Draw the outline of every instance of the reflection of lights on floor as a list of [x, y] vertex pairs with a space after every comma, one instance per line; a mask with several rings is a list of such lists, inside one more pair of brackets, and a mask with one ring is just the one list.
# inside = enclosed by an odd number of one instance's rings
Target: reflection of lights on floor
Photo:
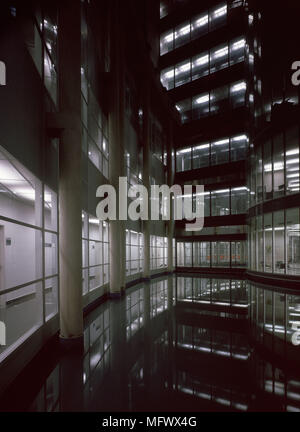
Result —
[[300, 408], [298, 407], [294, 407], [290, 405], [289, 404], [286, 408], [287, 411], [290, 412], [300, 412]]
[[230, 351], [218, 350], [211, 348], [203, 346], [187, 344], [185, 343], [179, 343], [176, 345], [180, 348], [182, 348], [194, 351], [207, 352], [211, 352], [216, 355], [230, 357], [242, 360], [246, 360], [249, 358], [249, 354], [247, 355], [235, 353], [231, 353]]
[[182, 392], [183, 393], [193, 395], [206, 400], [210, 400], [221, 405], [230, 406], [242, 411], [246, 411], [249, 407], [245, 404], [239, 403], [232, 403], [230, 400], [223, 398], [218, 397], [214, 398], [211, 394], [203, 392], [199, 392], [187, 387], [180, 385], [178, 385], [178, 390]]
[[249, 304], [241, 304], [226, 302], [222, 302], [206, 300], [197, 300], [193, 298], [179, 298], [178, 300], [184, 303], [206, 304], [218, 305], [225, 306], [232, 306], [242, 308], [248, 308]]

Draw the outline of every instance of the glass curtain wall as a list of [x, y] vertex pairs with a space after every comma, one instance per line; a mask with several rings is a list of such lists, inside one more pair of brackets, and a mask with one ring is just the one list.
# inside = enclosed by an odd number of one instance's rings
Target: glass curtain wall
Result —
[[248, 136], [244, 134], [243, 135], [239, 135], [229, 138], [224, 138], [209, 142], [200, 143], [190, 147], [181, 148], [176, 151], [176, 172], [180, 172], [207, 167], [209, 166], [227, 163], [240, 160], [244, 160], [247, 156], [249, 143]]
[[223, 112], [229, 109], [235, 109], [246, 105], [246, 95], [247, 85], [245, 81], [240, 81], [229, 85], [227, 85], [192, 97], [178, 102], [176, 103], [176, 107], [180, 114], [182, 123], [187, 123], [193, 120], [197, 120], [220, 112]]
[[[6, 346], [0, 346], [0, 361], [42, 325], [56, 315], [58, 311], [58, 231], [57, 192], [35, 176], [0, 146], [0, 301], [0, 320], [6, 325]], [[48, 143], [55, 147], [55, 143]]]
[[202, 52], [188, 59], [186, 59], [177, 64], [164, 69], [161, 72], [161, 84], [168, 90], [170, 90], [200, 78], [204, 76], [212, 74], [218, 71], [244, 61], [245, 60], [246, 42], [244, 38], [240, 37], [210, 50]]
[[153, 270], [162, 269], [167, 267], [168, 255], [168, 250], [167, 237], [163, 237], [154, 235], [150, 235], [150, 269]]
[[300, 209], [297, 207], [264, 214], [256, 217], [252, 217], [250, 223], [250, 267], [252, 270], [270, 273], [277, 273], [293, 275], [300, 275]]
[[127, 276], [139, 273], [143, 271], [143, 255], [144, 257], [143, 250], [143, 234], [141, 233], [130, 230], [126, 230], [126, 274]]
[[82, 212], [82, 260], [83, 266], [82, 273], [83, 295], [100, 287], [106, 285], [109, 281], [109, 227], [108, 223], [104, 221], [100, 221], [95, 217], [85, 212]]
[[[194, 16], [190, 19], [185, 21], [173, 28], [163, 33], [160, 38], [160, 55], [163, 55], [200, 37], [222, 26], [226, 25], [227, 21], [227, 4], [223, 2], [198, 15]], [[165, 0], [160, 2], [160, 17], [162, 18], [166, 16], [172, 8], [172, 2]]]
[[244, 268], [247, 264], [247, 246], [246, 241], [220, 241], [210, 242], [206, 241], [200, 242], [177, 241], [177, 267], [240, 267]]

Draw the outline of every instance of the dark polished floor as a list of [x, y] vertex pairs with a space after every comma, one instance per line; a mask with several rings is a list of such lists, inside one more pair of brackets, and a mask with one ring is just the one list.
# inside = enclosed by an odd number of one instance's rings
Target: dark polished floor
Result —
[[[300, 411], [300, 373], [299, 369], [300, 347], [292, 345], [290, 324], [284, 310], [291, 309], [297, 315], [299, 297], [279, 293], [278, 302], [273, 291], [251, 285], [245, 280], [216, 279], [184, 276], [157, 279], [128, 289], [121, 300], [106, 301], [85, 319], [84, 354], [58, 350], [56, 341], [45, 349], [23, 373], [6, 394], [0, 405], [2, 411], [226, 411]], [[270, 307], [269, 292], [272, 300]]]

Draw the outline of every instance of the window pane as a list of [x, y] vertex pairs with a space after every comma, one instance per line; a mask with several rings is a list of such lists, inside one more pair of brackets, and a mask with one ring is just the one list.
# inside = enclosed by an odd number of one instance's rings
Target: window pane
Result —
[[183, 171], [190, 170], [191, 168], [191, 148], [186, 148], [188, 149], [183, 149], [176, 152], [176, 166], [177, 172], [181, 172]]
[[0, 214], [9, 218], [33, 225], [41, 226], [42, 220], [42, 183], [19, 163], [18, 161], [8, 154], [5, 150], [0, 147]]
[[199, 119], [203, 117], [205, 117], [209, 115], [209, 93], [204, 93], [193, 98], [193, 103], [192, 101], [193, 107], [193, 119]]
[[201, 54], [193, 57], [192, 62], [192, 80], [195, 80], [201, 77], [209, 74], [209, 57], [208, 52], [205, 52]]
[[0, 311], [0, 321], [4, 322], [6, 329], [6, 346], [0, 346], [0, 361], [21, 343], [35, 331], [39, 328], [42, 323], [42, 316], [43, 312], [42, 303], [42, 283], [40, 282], [28, 286], [11, 292], [2, 296], [0, 293], [0, 302], [1, 306]]
[[208, 32], [208, 14], [204, 13], [192, 19], [191, 24], [191, 35], [192, 39], [195, 39]]
[[164, 69], [161, 73], [161, 82], [164, 87], [168, 90], [173, 89], [174, 87], [174, 68], [172, 65], [172, 67]]
[[210, 31], [215, 29], [221, 26], [226, 24], [227, 16], [227, 5], [223, 3], [224, 4], [220, 4], [212, 9], [210, 12], [209, 21]]
[[193, 148], [193, 169], [201, 168], [204, 167], [209, 166], [210, 162], [210, 147], [209, 143], [205, 143], [200, 145]]
[[279, 211], [274, 213], [273, 219], [274, 223], [274, 249], [275, 255], [274, 259], [275, 267], [274, 269], [276, 273], [285, 273], [285, 240], [284, 242], [285, 237], [284, 216], [284, 211]]
[[243, 81], [231, 85], [230, 92], [231, 104], [232, 108], [235, 108], [246, 105], [245, 104], [246, 85], [247, 84]]
[[58, 277], [53, 277], [55, 278], [46, 279], [45, 284], [45, 310], [46, 320], [51, 318], [53, 316], [58, 312]]
[[299, 179], [300, 181], [299, 174], [299, 130], [298, 126], [288, 130], [286, 134], [286, 183], [287, 193], [295, 193], [299, 192]]
[[300, 218], [299, 207], [294, 209], [288, 209], [286, 212], [286, 226], [287, 258], [287, 273], [299, 275], [300, 273]]
[[222, 164], [228, 162], [229, 160], [229, 139], [222, 139], [224, 140], [215, 141], [211, 143], [211, 161], [212, 165]]
[[281, 196], [283, 196], [285, 192], [284, 171], [283, 149], [283, 134], [278, 134], [273, 141], [273, 178], [274, 194], [274, 198]]
[[211, 91], [210, 96], [210, 111], [212, 114], [216, 114], [228, 110], [229, 106], [229, 101], [228, 86], [225, 86]]
[[44, 212], [45, 224], [45, 228], [50, 230], [57, 231], [57, 194], [51, 190], [51, 189], [46, 186], [45, 185], [44, 194]]
[[192, 120], [192, 114], [191, 99], [189, 98], [187, 99], [176, 103], [176, 107], [180, 114], [182, 123], [184, 123], [188, 122]]
[[243, 160], [246, 158], [248, 147], [248, 139], [246, 135], [239, 135], [232, 138], [230, 143], [231, 151], [231, 161], [234, 161]]
[[165, 54], [170, 51], [174, 49], [174, 38], [173, 31], [169, 31], [162, 34], [160, 40], [160, 53], [161, 55]]
[[50, 276], [55, 275], [58, 273], [58, 254], [57, 239], [57, 235], [51, 233], [45, 232], [45, 275], [46, 277]]
[[4, 267], [4, 273], [2, 278], [3, 284], [2, 289], [7, 289], [33, 281], [42, 277], [42, 231], [34, 229], [0, 220], [0, 244], [4, 245], [3, 251], [4, 258], [0, 265]]
[[189, 82], [190, 82], [191, 78], [191, 65], [190, 60], [186, 60], [176, 65], [175, 70], [175, 87], [177, 87]]
[[238, 38], [230, 43], [230, 65], [231, 65], [244, 61], [245, 49], [245, 39], [241, 38]]
[[227, 44], [223, 44], [211, 50], [210, 57], [210, 73], [213, 73], [225, 68], [228, 67], [228, 46]]
[[175, 37], [175, 48], [177, 48], [185, 44], [190, 41], [190, 23], [191, 22], [187, 21], [175, 28], [175, 34], [174, 39]]

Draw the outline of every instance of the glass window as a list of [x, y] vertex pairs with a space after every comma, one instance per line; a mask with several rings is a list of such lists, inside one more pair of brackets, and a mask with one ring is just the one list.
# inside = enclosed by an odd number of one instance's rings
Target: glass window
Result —
[[[1, 306], [0, 311], [0, 319], [6, 326], [6, 346], [0, 346], [0, 361], [2, 361], [10, 351], [9, 348], [15, 349], [20, 344], [30, 335], [39, 328], [42, 323], [43, 312], [42, 299], [42, 282], [36, 282], [24, 288], [21, 288], [7, 294], [2, 295], [0, 294], [0, 302]], [[26, 314], [23, 312], [28, 311]]]
[[243, 81], [232, 84], [230, 88], [230, 92], [231, 104], [232, 108], [236, 108], [245, 105], [245, 99], [246, 89], [247, 87], [245, 82]]
[[193, 119], [201, 119], [199, 118], [205, 117], [209, 115], [209, 93], [203, 93], [203, 94], [193, 97], [192, 105], [193, 113]]
[[264, 267], [264, 246], [263, 225], [263, 220], [262, 216], [258, 216], [257, 218], [256, 227], [256, 233], [257, 237], [256, 246], [256, 256], [257, 262], [256, 267], [258, 271], [263, 271]]
[[272, 144], [271, 140], [269, 140], [265, 143], [263, 151], [264, 161], [264, 170], [263, 174], [264, 188], [264, 198], [265, 200], [272, 199], [273, 197], [273, 187], [272, 180], [273, 182], [272, 169]]
[[179, 112], [181, 116], [181, 120], [183, 124], [192, 120], [192, 114], [191, 99], [189, 98], [177, 103], [176, 104], [176, 108]]
[[205, 52], [192, 58], [192, 80], [195, 80], [201, 77], [209, 74], [209, 56], [208, 51]]
[[204, 143], [202, 144], [197, 146], [193, 148], [192, 156], [193, 160], [193, 169], [201, 168], [204, 167], [209, 166], [210, 162], [210, 144], [208, 143]]
[[210, 113], [212, 114], [216, 114], [228, 110], [229, 106], [229, 101], [228, 86], [224, 86], [222, 87], [221, 87], [211, 91], [210, 96]]
[[8, 289], [34, 281], [38, 279], [42, 278], [42, 231], [37, 229], [31, 228], [18, 224], [0, 220], [0, 244], [2, 245], [3, 255], [4, 258], [1, 263], [1, 273], [0, 277], [3, 283], [2, 289]]
[[56, 71], [55, 66], [47, 52], [48, 51], [44, 51], [44, 82], [47, 89], [54, 103], [57, 104], [57, 75]]
[[231, 161], [234, 161], [243, 160], [246, 158], [248, 147], [248, 137], [245, 135], [240, 135], [233, 137], [230, 141], [231, 157]]
[[265, 214], [264, 217], [264, 237], [265, 257], [264, 261], [265, 267], [265, 272], [273, 272], [273, 246], [272, 248], [273, 242], [273, 235], [272, 218], [272, 214]]
[[45, 310], [46, 320], [50, 319], [52, 317], [56, 314], [58, 313], [58, 278], [57, 276], [55, 277], [49, 278], [45, 280]]
[[56, 275], [58, 272], [58, 254], [57, 239], [57, 235], [52, 233], [46, 232], [45, 233], [45, 275], [46, 277]]
[[295, 208], [286, 210], [286, 237], [287, 259], [287, 273], [291, 274], [300, 275], [300, 214], [299, 208]]
[[223, 139], [221, 140], [215, 141], [211, 143], [211, 163], [212, 165], [216, 165], [225, 163], [229, 161], [229, 139]]
[[191, 165], [191, 148], [185, 148], [187, 149], [183, 149], [176, 152], [176, 164], [177, 172], [180, 172], [184, 171], [189, 170], [192, 168]]
[[0, 185], [1, 189], [0, 200], [0, 214], [11, 219], [37, 226], [41, 226], [42, 222], [42, 183], [19, 163], [19, 162], [8, 154], [4, 149], [0, 148]]
[[256, 157], [256, 197], [257, 203], [261, 202], [262, 200], [263, 195], [262, 190], [262, 178], [263, 174], [262, 157], [262, 149], [260, 146], [257, 150]]
[[190, 60], [185, 60], [175, 66], [175, 87], [181, 86], [182, 85], [191, 81], [191, 64]]
[[227, 44], [223, 44], [211, 50], [210, 55], [210, 73], [213, 73], [225, 68], [228, 67], [228, 46]]
[[299, 191], [299, 146], [299, 130], [298, 126], [290, 129], [286, 133], [286, 151], [285, 155], [286, 163], [286, 185], [287, 193], [298, 193]]
[[231, 65], [244, 61], [245, 51], [245, 39], [243, 38], [239, 38], [234, 40], [230, 43], [230, 65]]
[[168, 90], [170, 90], [174, 88], [174, 68], [173, 66], [163, 70], [161, 73], [161, 82], [164, 87]]
[[284, 211], [279, 211], [274, 213], [273, 217], [274, 229], [274, 269], [275, 273], [285, 273], [285, 236], [284, 215]]
[[160, 19], [161, 19], [168, 15], [170, 10], [170, 0], [161, 0], [160, 3]]
[[170, 51], [174, 49], [174, 35], [173, 30], [169, 31], [168, 31], [162, 34], [160, 40], [160, 54], [163, 55]]
[[227, 18], [227, 7], [226, 3], [222, 3], [224, 4], [220, 4], [212, 9], [210, 12], [209, 21], [209, 25], [210, 31], [211, 31], [225, 24], [226, 24]]
[[57, 194], [50, 189], [49, 187], [45, 186], [44, 191], [44, 210], [45, 228], [53, 231], [57, 231]]
[[236, 188], [232, 188], [231, 191], [231, 214], [243, 214], [247, 212], [248, 208], [248, 189], [245, 187], [238, 187]]
[[191, 28], [190, 23], [189, 21], [185, 21], [185, 22], [181, 24], [175, 28], [175, 32], [174, 36], [175, 42], [175, 48], [177, 48], [185, 44], [190, 41], [190, 36]]
[[207, 33], [208, 31], [208, 23], [209, 19], [208, 17], [208, 13], [204, 13], [192, 19], [191, 24], [191, 39], [195, 39]]
[[274, 195], [274, 199], [285, 194], [284, 170], [284, 166], [283, 149], [283, 134], [279, 134], [274, 137], [273, 144], [273, 179]]
[[223, 189], [225, 190], [220, 190], [211, 192], [211, 200], [212, 216], [218, 216], [229, 215], [230, 213], [230, 190], [228, 189]]

